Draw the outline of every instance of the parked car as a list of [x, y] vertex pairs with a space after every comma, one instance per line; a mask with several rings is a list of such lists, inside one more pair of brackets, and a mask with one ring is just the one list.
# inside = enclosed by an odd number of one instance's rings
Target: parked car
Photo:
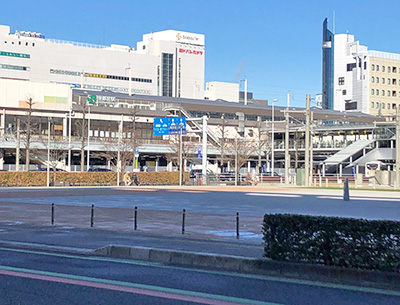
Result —
[[88, 172], [112, 172], [112, 170], [107, 168], [103, 168], [97, 167], [95, 168], [89, 168]]
[[190, 178], [193, 179], [201, 177], [202, 173], [202, 169], [193, 169], [191, 170], [190, 171]]
[[[263, 173], [263, 175], [268, 176], [272, 176], [272, 172], [271, 171]], [[274, 171], [274, 176], [278, 177], [282, 176], [280, 174]]]
[[219, 175], [219, 176], [220, 181], [224, 181], [222, 182], [229, 181], [234, 181], [235, 179], [235, 172], [233, 171], [227, 171], [229, 172], [224, 172]]
[[[47, 171], [47, 167], [41, 167], [36, 170], [38, 171]], [[56, 171], [65, 171], [65, 170], [58, 168], [56, 168]], [[49, 171], [53, 171], [55, 170], [51, 167], [50, 166]]]

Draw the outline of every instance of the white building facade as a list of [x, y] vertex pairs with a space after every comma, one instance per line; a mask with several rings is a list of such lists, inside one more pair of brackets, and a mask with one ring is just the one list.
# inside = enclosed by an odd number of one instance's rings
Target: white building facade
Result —
[[65, 84], [78, 88], [93, 90], [106, 90], [123, 93], [138, 94], [203, 99], [204, 95], [204, 69], [205, 59], [204, 35], [169, 30], [143, 35], [143, 41], [137, 43], [137, 50], [129, 46], [115, 45], [105, 46], [50, 39], [46, 39], [41, 33], [23, 32], [10, 33], [10, 26], [0, 25], [0, 78], [23, 80], [37, 82]]
[[341, 111], [354, 111], [377, 115], [393, 115], [396, 105], [400, 105], [400, 88], [397, 86], [400, 81], [400, 54], [368, 50], [367, 46], [360, 45], [359, 41], [355, 41], [354, 35], [346, 34], [334, 34], [327, 29], [327, 20], [324, 21], [323, 56], [323, 91], [322, 104], [323, 108]]

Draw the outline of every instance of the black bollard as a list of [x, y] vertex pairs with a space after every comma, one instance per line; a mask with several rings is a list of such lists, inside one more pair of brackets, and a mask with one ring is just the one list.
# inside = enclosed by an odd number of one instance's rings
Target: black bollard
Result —
[[349, 191], [349, 185], [348, 178], [345, 179], [344, 188], [344, 192], [343, 199], [344, 201], [348, 201], [350, 200]]
[[139, 207], [135, 206], [134, 211], [134, 230], [137, 230], [137, 216], [138, 208]]
[[237, 212], [236, 215], [236, 238], [239, 239], [239, 212]]
[[51, 206], [51, 225], [54, 225], [54, 203], [52, 203]]
[[92, 203], [91, 210], [91, 225], [89, 226], [93, 227], [94, 225], [94, 206]]
[[185, 230], [185, 215], [186, 211], [187, 210], [183, 209], [182, 216], [182, 234], [184, 234]]

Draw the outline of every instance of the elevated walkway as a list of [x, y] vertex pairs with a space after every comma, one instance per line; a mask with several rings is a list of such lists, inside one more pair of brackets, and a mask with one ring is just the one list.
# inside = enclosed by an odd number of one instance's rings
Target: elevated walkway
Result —
[[[162, 110], [166, 111], [170, 111], [179, 112], [184, 116], [186, 117], [187, 121], [187, 125], [190, 126], [190, 127], [193, 132], [197, 132], [201, 135], [199, 136], [202, 137], [202, 124], [198, 123], [200, 122], [192, 119], [194, 119], [183, 107], [179, 107], [173, 106], [175, 107], [166, 107]], [[221, 145], [219, 139], [219, 137], [208, 128], [207, 131], [208, 142], [215, 146], [213, 147], [218, 147]]]

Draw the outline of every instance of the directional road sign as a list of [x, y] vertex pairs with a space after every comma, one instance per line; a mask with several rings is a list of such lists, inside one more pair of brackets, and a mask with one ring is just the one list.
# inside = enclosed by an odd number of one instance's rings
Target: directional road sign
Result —
[[184, 117], [168, 117], [164, 118], [154, 118], [153, 125], [153, 135], [158, 136], [162, 135], [181, 134], [186, 134], [186, 118]]

